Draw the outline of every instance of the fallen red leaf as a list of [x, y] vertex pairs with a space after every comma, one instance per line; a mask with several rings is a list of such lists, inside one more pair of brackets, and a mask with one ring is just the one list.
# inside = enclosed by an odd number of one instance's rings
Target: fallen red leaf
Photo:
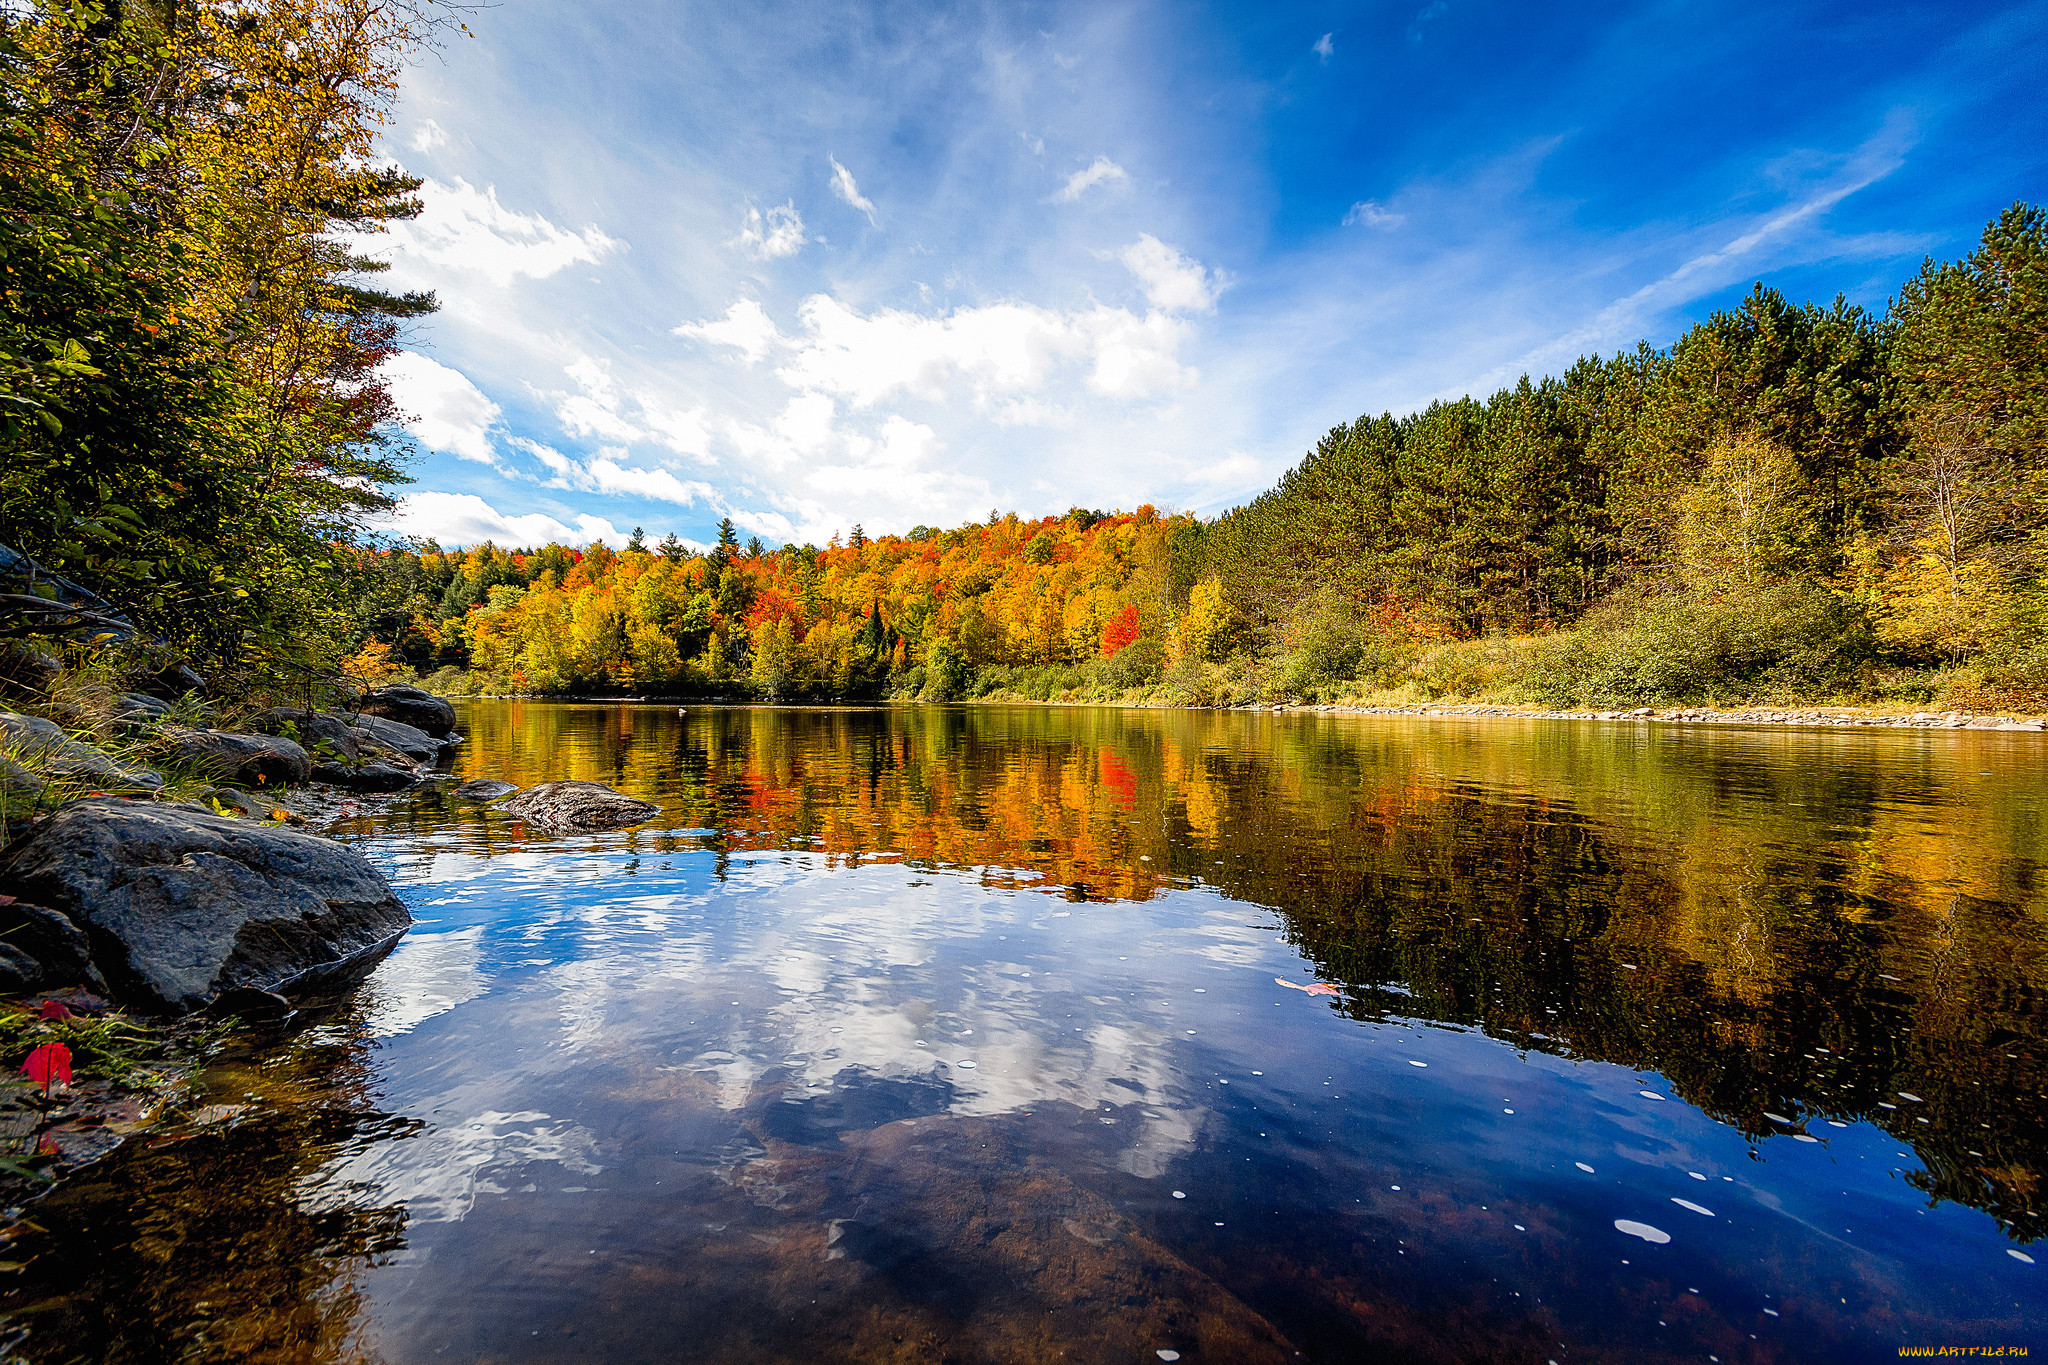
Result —
[[45, 1000], [41, 1007], [40, 1018], [44, 1020], [65, 1020], [74, 1017], [72, 1011], [62, 1002], [55, 1000]]
[[34, 1049], [23, 1063], [21, 1069], [35, 1083], [42, 1086], [46, 1094], [55, 1080], [69, 1085], [72, 1081], [71, 1052], [64, 1044], [50, 1043]]
[[1299, 990], [1312, 995], [1327, 996], [1335, 996], [1340, 994], [1340, 988], [1334, 984], [1317, 981], [1304, 986], [1276, 977], [1274, 982], [1287, 988]]

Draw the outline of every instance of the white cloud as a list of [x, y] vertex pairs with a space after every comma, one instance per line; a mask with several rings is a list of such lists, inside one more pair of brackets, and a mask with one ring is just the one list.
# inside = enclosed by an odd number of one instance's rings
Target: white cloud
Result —
[[[867, 408], [896, 393], [942, 402], [953, 384], [963, 382], [977, 404], [994, 409], [1006, 398], [1043, 391], [1064, 372], [1083, 371], [1088, 389], [1107, 396], [1142, 398], [1191, 382], [1194, 374], [1180, 365], [1176, 353], [1186, 334], [1186, 325], [1163, 310], [1141, 317], [1126, 309], [1101, 306], [1066, 313], [1021, 303], [999, 303], [936, 316], [884, 308], [865, 314], [833, 297], [815, 294], [800, 306], [803, 336], [793, 344], [795, 355], [776, 373], [795, 389], [840, 396], [856, 408]], [[1182, 281], [1179, 293], [1192, 293]]]
[[1405, 215], [1388, 210], [1372, 199], [1354, 203], [1345, 214], [1342, 220], [1343, 226], [1358, 226], [1394, 228], [1405, 222]]
[[715, 502], [716, 491], [701, 481], [680, 479], [668, 469], [635, 467], [622, 462], [631, 457], [622, 447], [602, 447], [594, 457], [579, 459], [532, 440], [517, 438], [512, 443], [535, 458], [553, 474], [545, 486], [561, 490], [650, 499], [684, 505]]
[[1205, 270], [1201, 264], [1149, 234], [1141, 234], [1139, 240], [1122, 250], [1119, 258], [1138, 279], [1148, 299], [1155, 308], [1170, 311], [1209, 311], [1214, 308], [1216, 297], [1229, 283], [1222, 273]]
[[428, 153], [448, 144], [449, 137], [445, 130], [434, 120], [428, 118], [417, 128], [408, 142], [412, 149], [423, 154]]
[[1065, 185], [1053, 198], [1058, 202], [1076, 202], [1087, 189], [1107, 183], [1128, 184], [1129, 177], [1125, 169], [1099, 154], [1091, 164], [1070, 176]]
[[721, 319], [707, 322], [681, 324], [671, 330], [673, 335], [700, 339], [716, 345], [729, 346], [738, 350], [749, 366], [765, 358], [771, 345], [786, 344], [758, 301], [750, 298], [740, 298], [732, 304]]
[[1333, 33], [1325, 32], [1311, 48], [1319, 57], [1326, 65], [1334, 54]]
[[404, 424], [407, 430], [429, 448], [479, 463], [494, 464], [496, 458], [488, 431], [500, 421], [501, 409], [460, 372], [414, 352], [400, 351], [383, 362], [380, 373], [399, 409], [406, 414]]
[[803, 222], [792, 202], [769, 208], [765, 215], [757, 208], [750, 205], [740, 233], [730, 242], [757, 259], [766, 261], [793, 255], [800, 251], [806, 240]]
[[640, 497], [683, 505], [712, 502], [716, 496], [710, 485], [697, 481], [684, 482], [664, 468], [649, 469], [626, 466], [619, 463], [624, 451], [607, 450], [584, 466], [591, 485], [598, 492], [610, 495]]
[[585, 514], [576, 515], [574, 527], [541, 512], [507, 517], [477, 495], [429, 491], [412, 494], [401, 500], [392, 517], [392, 528], [402, 536], [434, 539], [445, 546], [468, 546], [491, 540], [505, 546], [537, 546], [551, 541], [582, 546], [600, 538], [616, 542], [624, 540], [622, 533], [606, 519]]
[[[479, 190], [459, 178], [450, 186], [429, 179], [419, 192], [424, 206], [419, 218], [392, 222], [383, 242], [391, 253], [439, 268], [476, 272], [503, 287], [519, 276], [544, 279], [576, 263], [594, 264], [624, 246], [593, 225], [579, 233], [564, 230], [540, 216], [520, 213], [500, 205], [494, 185]], [[380, 244], [373, 238], [367, 245], [374, 248]]]
[[861, 195], [854, 177], [836, 158], [827, 156], [833, 168], [832, 187], [837, 195], [850, 206], [864, 213], [873, 226], [875, 222], [875, 206], [872, 201]]

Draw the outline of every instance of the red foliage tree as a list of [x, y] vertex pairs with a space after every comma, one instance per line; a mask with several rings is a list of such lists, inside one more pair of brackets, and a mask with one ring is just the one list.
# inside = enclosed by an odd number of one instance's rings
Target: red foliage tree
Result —
[[1120, 613], [1104, 626], [1100, 643], [1101, 653], [1104, 658], [1111, 658], [1136, 640], [1139, 633], [1138, 612], [1135, 605], [1127, 605]]

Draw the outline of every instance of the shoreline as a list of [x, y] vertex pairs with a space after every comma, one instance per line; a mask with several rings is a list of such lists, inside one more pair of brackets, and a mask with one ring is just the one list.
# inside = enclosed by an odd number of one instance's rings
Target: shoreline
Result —
[[1836, 706], [1718, 708], [1674, 706], [1605, 710], [1536, 709], [1484, 702], [1391, 704], [1282, 702], [1221, 706], [1201, 706], [1139, 701], [978, 697], [942, 703], [903, 699], [824, 699], [813, 702], [783, 702], [730, 698], [526, 694], [513, 693], [449, 696], [450, 701], [530, 701], [556, 703], [800, 708], [809, 707], [875, 707], [941, 705], [984, 706], [1113, 707], [1127, 709], [1284, 714], [1319, 714], [1429, 718], [1507, 719], [1812, 728], [1871, 728], [2048, 733], [2048, 717], [1947, 711], [1894, 714], [1872, 713]]

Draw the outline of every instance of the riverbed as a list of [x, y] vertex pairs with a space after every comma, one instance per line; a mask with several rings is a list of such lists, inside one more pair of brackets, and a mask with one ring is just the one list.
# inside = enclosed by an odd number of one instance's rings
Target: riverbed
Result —
[[601, 780], [663, 807], [644, 827], [550, 836], [435, 784], [337, 824], [397, 885], [417, 924], [356, 998], [330, 1016], [231, 1040], [179, 1125], [126, 1147], [41, 1202], [0, 1291], [27, 1359], [287, 1361], [1066, 1360], [1760, 1361], [1897, 1359], [1901, 1346], [2047, 1345], [2048, 790], [2039, 735], [1946, 729], [1805, 731], [1534, 720], [1020, 707], [775, 708], [472, 701], [456, 777]]

